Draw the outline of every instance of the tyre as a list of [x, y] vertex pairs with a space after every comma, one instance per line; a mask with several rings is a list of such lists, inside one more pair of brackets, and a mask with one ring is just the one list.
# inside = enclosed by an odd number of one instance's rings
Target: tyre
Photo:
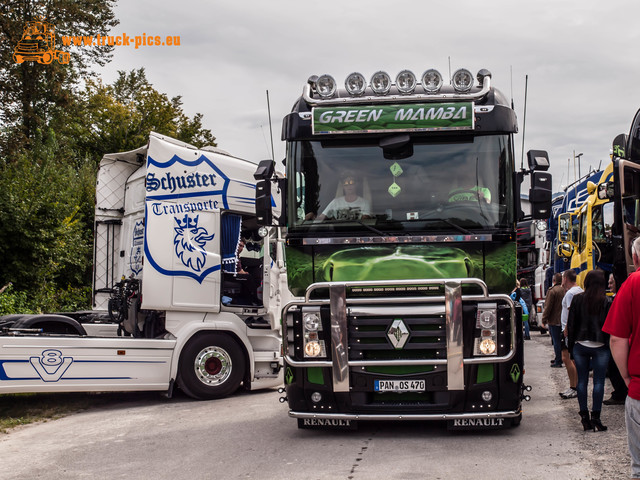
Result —
[[38, 63], [45, 64], [51, 64], [52, 60], [53, 60], [53, 56], [50, 52], [46, 52], [38, 59]]
[[178, 383], [181, 389], [188, 395], [194, 398], [204, 400], [220, 398], [230, 395], [238, 389], [244, 377], [246, 364], [243, 350], [234, 339], [224, 334], [218, 333], [207, 333], [196, 337], [188, 342], [181, 352], [178, 370]]
[[512, 427], [516, 427], [520, 425], [522, 418], [522, 413], [520, 413], [517, 417], [513, 417], [512, 420], [512, 424], [511, 422]]

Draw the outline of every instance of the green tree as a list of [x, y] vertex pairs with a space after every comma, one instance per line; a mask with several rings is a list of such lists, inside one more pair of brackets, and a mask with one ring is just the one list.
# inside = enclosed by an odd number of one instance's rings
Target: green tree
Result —
[[14, 161], [0, 169], [0, 258], [4, 259], [0, 265], [0, 287], [12, 283], [16, 292], [28, 292], [33, 304], [32, 309], [50, 311], [70, 308], [68, 302], [70, 298], [73, 306], [88, 305], [88, 287], [90, 283], [92, 240], [86, 226], [88, 222], [82, 215], [82, 206], [92, 203], [95, 173], [90, 165], [78, 169], [61, 157], [58, 143], [52, 131], [48, 131], [46, 135], [37, 134], [31, 143], [31, 149], [19, 155]]
[[99, 160], [104, 153], [132, 150], [146, 144], [150, 130], [199, 146], [215, 145], [215, 138], [210, 130], [203, 127], [201, 114], [197, 114], [191, 119], [183, 112], [181, 96], [169, 98], [166, 94], [158, 92], [148, 80], [144, 68], [129, 72], [119, 71], [119, 77], [110, 85], [105, 85], [99, 80], [89, 80], [81, 99], [82, 120], [77, 122], [78, 131], [74, 135], [78, 143], [78, 150], [88, 157]]
[[[0, 110], [0, 151], [3, 157], [13, 159], [23, 150], [29, 147], [37, 132], [67, 119], [67, 113], [73, 106], [79, 78], [90, 75], [94, 66], [103, 65], [110, 60], [113, 46], [87, 47], [60, 47], [60, 35], [88, 36], [106, 33], [119, 23], [113, 11], [117, 0], [6, 0], [0, 4]], [[69, 52], [71, 56], [70, 64], [61, 64], [55, 61], [48, 65], [29, 61], [19, 64], [13, 58], [14, 50], [21, 38], [26, 22], [41, 19], [54, 25], [57, 48]]]

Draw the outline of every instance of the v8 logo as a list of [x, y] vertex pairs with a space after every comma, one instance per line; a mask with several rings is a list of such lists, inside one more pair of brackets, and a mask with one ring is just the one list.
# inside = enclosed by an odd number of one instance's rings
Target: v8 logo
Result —
[[30, 357], [30, 363], [44, 382], [55, 382], [59, 380], [73, 362], [73, 358], [69, 357], [62, 357], [62, 352], [54, 349], [49, 349], [43, 351], [40, 357]]

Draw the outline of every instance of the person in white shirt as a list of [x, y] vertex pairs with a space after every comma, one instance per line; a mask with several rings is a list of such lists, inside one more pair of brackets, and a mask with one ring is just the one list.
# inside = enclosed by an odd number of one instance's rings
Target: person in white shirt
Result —
[[574, 270], [570, 269], [563, 272], [563, 276], [562, 285], [566, 291], [562, 301], [561, 326], [563, 334], [562, 347], [562, 360], [566, 368], [570, 384], [570, 388], [559, 394], [564, 399], [574, 398], [577, 397], [577, 387], [578, 377], [576, 368], [567, 346], [566, 339], [568, 334], [567, 329], [569, 310], [573, 297], [579, 293], [583, 293], [583, 289], [577, 285], [576, 281], [577, 277]]
[[344, 195], [333, 199], [316, 219], [316, 221], [322, 221], [326, 219], [345, 220], [355, 220], [371, 216], [371, 209], [368, 201], [358, 195], [358, 180], [355, 175], [347, 173], [343, 175], [341, 182], [343, 189]]

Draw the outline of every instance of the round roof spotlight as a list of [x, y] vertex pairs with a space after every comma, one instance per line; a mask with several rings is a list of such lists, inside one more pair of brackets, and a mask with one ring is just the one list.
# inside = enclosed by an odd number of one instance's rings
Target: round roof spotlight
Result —
[[443, 79], [441, 74], [437, 70], [433, 69], [428, 69], [422, 76], [422, 86], [425, 92], [430, 94], [437, 93], [443, 85]]
[[346, 78], [345, 83], [345, 87], [348, 93], [353, 96], [359, 96], [363, 94], [365, 90], [366, 86], [366, 81], [365, 77], [361, 74], [357, 72], [353, 72]]
[[396, 80], [396, 86], [399, 92], [403, 94], [410, 94], [414, 91], [417, 84], [416, 77], [411, 71], [407, 70], [403, 70], [397, 75]]
[[319, 95], [323, 98], [331, 98], [335, 94], [337, 86], [335, 81], [333, 77], [329, 75], [325, 74], [317, 78], [316, 84], [316, 90]]
[[391, 85], [391, 78], [387, 73], [382, 71], [378, 71], [372, 75], [370, 83], [372, 89], [375, 94], [382, 95], [386, 94], [390, 91]]
[[470, 71], [466, 69], [458, 69], [453, 75], [452, 80], [452, 84], [455, 90], [462, 93], [467, 92], [473, 87], [474, 83], [474, 78]]

